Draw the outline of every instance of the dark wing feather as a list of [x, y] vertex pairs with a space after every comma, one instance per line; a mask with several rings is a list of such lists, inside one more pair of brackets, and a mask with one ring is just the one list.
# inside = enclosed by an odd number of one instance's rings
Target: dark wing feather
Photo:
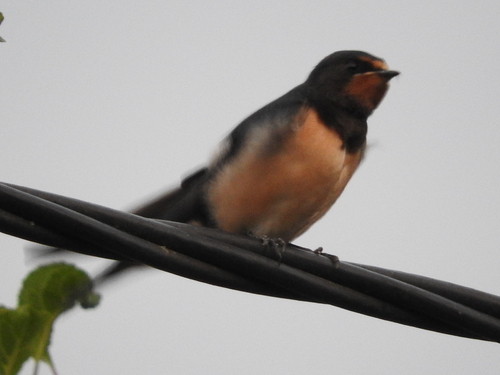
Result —
[[[305, 85], [299, 85], [282, 96], [271, 102], [250, 115], [239, 124], [229, 135], [226, 140], [229, 145], [217, 162], [216, 167], [219, 167], [229, 161], [233, 157], [244, 147], [244, 142], [250, 138], [249, 133], [263, 127], [271, 127], [268, 132], [278, 138], [282, 135], [287, 133], [289, 126], [294, 118], [302, 107], [307, 104], [305, 89]], [[279, 144], [279, 139], [270, 139], [271, 142], [275, 141]]]
[[208, 219], [203, 200], [203, 193], [204, 185], [209, 177], [209, 169], [203, 168], [189, 176], [184, 180], [179, 188], [169, 191], [144, 205], [132, 211], [133, 214], [149, 218], [181, 222], [188, 222], [196, 220], [206, 223]]
[[[133, 214], [149, 218], [181, 222], [199, 221], [203, 223], [208, 220], [205, 210], [203, 200], [203, 187], [208, 177], [208, 170], [203, 168], [189, 176], [184, 180], [179, 188], [167, 192], [159, 197], [132, 211]], [[130, 269], [141, 265], [135, 263], [123, 261], [115, 262], [95, 278], [95, 283], [101, 283]], [[58, 253], [66, 250], [55, 248], [39, 247], [34, 251], [38, 251], [43, 256]]]

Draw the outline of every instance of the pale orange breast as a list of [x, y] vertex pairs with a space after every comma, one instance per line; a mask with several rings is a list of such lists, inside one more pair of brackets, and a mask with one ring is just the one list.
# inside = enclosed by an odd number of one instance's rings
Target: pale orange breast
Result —
[[257, 235], [264, 235], [289, 241], [298, 236], [323, 215], [337, 199], [357, 167], [361, 157], [361, 151], [355, 154], [348, 154], [342, 147], [342, 142], [337, 133], [323, 125], [314, 110], [308, 109], [301, 117], [296, 126], [278, 147], [279, 152], [264, 152], [254, 145], [247, 146], [214, 180], [208, 192], [208, 203], [215, 220], [221, 229], [232, 232], [243, 233], [250, 231]]

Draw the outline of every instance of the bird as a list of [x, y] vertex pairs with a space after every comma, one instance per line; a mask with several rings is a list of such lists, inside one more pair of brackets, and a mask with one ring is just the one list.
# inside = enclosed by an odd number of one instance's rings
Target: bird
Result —
[[[305, 81], [275, 100], [255, 111], [236, 126], [222, 142], [216, 154], [208, 164], [183, 180], [179, 187], [165, 193], [133, 211], [134, 214], [149, 218], [196, 224], [238, 234], [250, 234], [255, 237], [278, 239], [286, 244], [298, 237], [326, 213], [339, 197], [362, 160], [366, 146], [367, 119], [379, 105], [389, 88], [389, 81], [400, 73], [389, 69], [384, 60], [362, 51], [346, 50], [328, 55], [315, 66]], [[122, 262], [106, 273], [113, 276], [129, 266]]]
[[362, 160], [366, 145], [367, 119], [384, 97], [390, 79], [398, 75], [397, 71], [389, 70], [384, 60], [361, 51], [338, 51], [324, 58], [312, 71], [306, 81], [258, 110], [242, 121], [223, 141], [216, 156], [208, 165], [184, 179], [179, 188], [156, 199], [134, 211], [138, 215], [152, 218], [184, 222], [192, 222], [230, 232], [283, 239], [286, 243], [295, 239], [326, 213], [340, 195]]

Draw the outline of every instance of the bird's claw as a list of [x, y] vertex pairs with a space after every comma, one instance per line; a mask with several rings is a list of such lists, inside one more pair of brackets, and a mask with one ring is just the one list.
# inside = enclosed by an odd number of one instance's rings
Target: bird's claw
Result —
[[276, 255], [280, 264], [282, 261], [282, 255], [284, 252], [286, 248], [286, 243], [283, 239], [279, 238], [270, 238], [266, 236], [262, 236], [260, 237], [263, 246], [272, 251], [273, 255]]
[[316, 255], [322, 255], [323, 249], [323, 247], [318, 247], [317, 249], [313, 251]]
[[282, 261], [282, 255], [286, 249], [287, 244], [283, 239], [279, 238], [271, 238], [265, 235], [256, 235], [250, 232], [249, 233], [250, 236], [260, 239], [261, 243], [266, 249], [266, 250], [270, 250], [272, 254], [276, 256], [280, 264]]
[[335, 263], [339, 261], [339, 258], [335, 255], [330, 254], [326, 253], [323, 253], [323, 249], [322, 247], [318, 247], [317, 249], [312, 252], [316, 254], [317, 255], [324, 256], [332, 261], [332, 263]]

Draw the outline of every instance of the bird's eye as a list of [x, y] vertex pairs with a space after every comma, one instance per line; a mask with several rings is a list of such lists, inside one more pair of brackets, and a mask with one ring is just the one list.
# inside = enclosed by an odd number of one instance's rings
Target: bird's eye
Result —
[[346, 70], [351, 71], [349, 72], [355, 73], [359, 70], [360, 66], [358, 62], [356, 61], [351, 61], [347, 63], [345, 67], [346, 67]]

